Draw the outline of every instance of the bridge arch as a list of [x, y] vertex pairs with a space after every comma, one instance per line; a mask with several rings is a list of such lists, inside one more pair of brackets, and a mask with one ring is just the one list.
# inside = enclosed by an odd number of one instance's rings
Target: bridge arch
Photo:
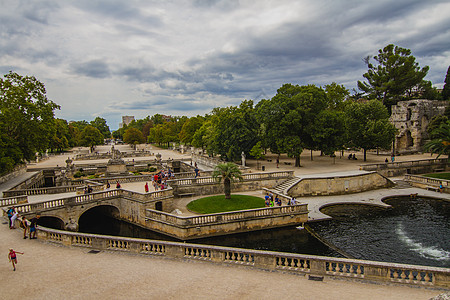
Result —
[[119, 219], [120, 215], [120, 211], [116, 206], [110, 205], [99, 205], [90, 208], [81, 213], [78, 220], [78, 231], [91, 233], [95, 232], [104, 231], [104, 229], [98, 229], [101, 228], [106, 228], [109, 226], [113, 226], [111, 220], [112, 219]]
[[59, 217], [53, 216], [41, 215], [38, 221], [38, 225], [44, 226], [44, 227], [56, 229], [61, 230], [65, 230], [67, 224], [65, 224], [63, 220]]

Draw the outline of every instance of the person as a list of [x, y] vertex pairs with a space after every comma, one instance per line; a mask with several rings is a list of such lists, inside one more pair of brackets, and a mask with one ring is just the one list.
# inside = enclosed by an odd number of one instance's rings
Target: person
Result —
[[13, 216], [15, 211], [15, 207], [13, 205], [10, 209], [8, 209], [7, 213], [9, 224], [10, 229], [12, 225], [11, 220], [12, 216]]
[[274, 207], [274, 202], [273, 198], [270, 198], [270, 202], [269, 205], [270, 207]]
[[348, 157], [349, 160], [353, 159], [351, 158], [353, 157], [351, 153], [350, 153]]
[[296, 205], [297, 201], [296, 201], [295, 197], [292, 197], [290, 201], [290, 205]]
[[24, 234], [23, 238], [25, 239], [27, 238], [28, 224], [25, 216], [23, 216], [21, 222], [20, 227], [24, 230]]
[[110, 184], [108, 181], [106, 185], [106, 190], [109, 190], [110, 188]]
[[195, 167], [194, 171], [195, 173], [195, 177], [196, 179], [199, 175], [199, 171], [198, 167]]
[[357, 160], [356, 155], [354, 153], [352, 157], [353, 160]]
[[15, 251], [12, 249], [10, 249], [10, 251], [8, 255], [9, 261], [12, 262], [13, 270], [14, 271], [16, 270], [15, 266], [17, 263], [17, 258], [16, 254], [18, 253], [19, 254], [23, 254], [21, 255], [25, 254], [23, 252]]
[[264, 198], [265, 198], [265, 206], [268, 207], [270, 206], [270, 198], [268, 193], [267, 192]]
[[29, 231], [29, 235], [30, 239], [36, 239], [37, 237], [36, 238], [37, 223], [40, 217], [40, 215], [36, 215], [36, 217], [32, 218], [30, 221]]
[[121, 186], [119, 182], [117, 181], [116, 187], [117, 189], [121, 188]]
[[277, 194], [275, 197], [275, 204], [276, 202], [277, 206], [281, 206], [282, 204], [281, 200], [279, 198]]
[[93, 192], [93, 188], [92, 187], [88, 185], [87, 191], [88, 193], [89, 194]]
[[144, 188], [145, 188], [145, 192], [148, 193], [149, 191], [148, 181], [147, 183], [146, 181]]
[[276, 163], [277, 168], [279, 168], [279, 159], [277, 156]]
[[385, 163], [388, 163], [388, 158], [386, 158], [385, 161]]
[[441, 185], [440, 183], [439, 188], [440, 193], [442, 193], [444, 189], [442, 183]]
[[18, 209], [17, 212], [16, 210], [11, 218], [11, 225], [10, 229], [15, 229], [15, 221], [18, 217], [19, 213]]
[[395, 156], [393, 154], [391, 157], [391, 161], [393, 164], [395, 160]]

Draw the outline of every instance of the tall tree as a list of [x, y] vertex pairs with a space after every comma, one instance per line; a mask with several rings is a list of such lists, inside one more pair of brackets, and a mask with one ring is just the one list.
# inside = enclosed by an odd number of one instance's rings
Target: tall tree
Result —
[[349, 146], [360, 148], [364, 149], [364, 161], [366, 161], [366, 156], [367, 150], [379, 148], [390, 148], [395, 135], [396, 128], [389, 121], [389, 115], [386, 107], [378, 100], [370, 100], [372, 101], [357, 103], [359, 102], [353, 102], [348, 104], [345, 109], [346, 119], [346, 128], [348, 136], [348, 140]]
[[227, 163], [220, 164], [215, 167], [213, 172], [212, 174], [213, 178], [214, 178], [220, 182], [223, 180], [224, 188], [225, 199], [231, 199], [231, 183], [236, 181], [237, 180], [242, 180], [242, 173], [237, 165], [231, 162], [227, 162]]
[[105, 140], [111, 137], [111, 133], [108, 125], [105, 119], [100, 117], [96, 117], [93, 121], [90, 122], [90, 125], [98, 129], [102, 134]]
[[388, 108], [404, 97], [413, 89], [421, 84], [429, 69], [428, 66], [420, 68], [410, 50], [390, 44], [378, 51], [378, 54], [372, 58], [379, 64], [375, 65], [370, 62], [370, 57], [365, 58], [365, 62], [369, 70], [363, 76], [368, 82], [358, 81], [358, 88], [368, 94], [370, 98], [381, 100]]
[[445, 122], [447, 123], [442, 123], [439, 127], [433, 130], [431, 134], [432, 136], [432, 140], [428, 142], [424, 145], [424, 149], [432, 153], [438, 153], [438, 157], [441, 155], [447, 155], [450, 159], [450, 121]]
[[10, 72], [0, 79], [0, 129], [2, 142], [13, 147], [11, 158], [9, 162], [13, 161], [17, 164], [17, 158], [29, 160], [34, 159], [36, 151], [44, 151], [48, 148], [54, 134], [55, 129], [54, 124], [54, 110], [61, 107], [47, 98], [44, 84], [39, 81], [34, 77], [30, 76], [22, 76], [14, 72]]
[[83, 130], [80, 135], [81, 141], [82, 146], [86, 146], [90, 147], [90, 151], [93, 152], [95, 146], [98, 145], [103, 144], [103, 136], [101, 132], [96, 128], [90, 125], [87, 125]]
[[135, 149], [136, 147], [136, 145], [139, 144], [144, 143], [145, 141], [144, 137], [141, 131], [135, 128], [128, 128], [125, 132], [123, 137], [123, 141], [128, 144], [133, 145]]
[[450, 100], [450, 66], [449, 66], [447, 71], [442, 92], [442, 99], [445, 100]]

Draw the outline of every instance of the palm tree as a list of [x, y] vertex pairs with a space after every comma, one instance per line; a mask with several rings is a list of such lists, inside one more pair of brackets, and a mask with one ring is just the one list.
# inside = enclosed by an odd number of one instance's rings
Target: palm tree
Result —
[[447, 155], [450, 159], [450, 121], [445, 122], [447, 123], [442, 123], [439, 127], [435, 129], [431, 132], [432, 140], [428, 142], [424, 145], [424, 149], [432, 153], [438, 153], [437, 159], [441, 154]]
[[220, 164], [216, 166], [214, 170], [212, 175], [213, 177], [214, 178], [220, 182], [221, 182], [223, 178], [224, 187], [225, 199], [230, 199], [231, 197], [231, 182], [234, 182], [238, 178], [240, 182], [243, 179], [241, 171], [237, 165], [231, 162], [227, 162], [227, 163]]

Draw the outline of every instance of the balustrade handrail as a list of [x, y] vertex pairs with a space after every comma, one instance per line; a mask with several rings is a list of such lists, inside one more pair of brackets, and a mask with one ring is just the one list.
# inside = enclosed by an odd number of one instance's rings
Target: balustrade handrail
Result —
[[196, 225], [217, 224], [222, 222], [237, 221], [250, 218], [261, 217], [277, 216], [295, 214], [307, 212], [307, 204], [298, 204], [296, 205], [285, 205], [281, 206], [260, 208], [236, 211], [198, 215], [194, 216], [180, 216], [151, 209], [146, 209], [148, 219], [167, 222], [176, 225]]
[[370, 168], [370, 167], [383, 168], [396, 168], [408, 166], [423, 166], [425, 165], [439, 163], [437, 164], [449, 163], [448, 159], [446, 158], [436, 158], [434, 159], [430, 159], [416, 160], [408, 161], [394, 162], [380, 163], [366, 164], [359, 166], [363, 169]]
[[450, 186], [450, 180], [435, 178], [425, 177], [427, 176], [415, 175], [407, 174], [403, 177], [406, 181], [410, 181], [419, 182], [431, 185], [439, 186], [441, 184], [444, 186]]
[[272, 271], [287, 271], [313, 275], [322, 275], [350, 279], [365, 280], [369, 282], [374, 281], [389, 283], [400, 283], [423, 287], [431, 286], [448, 288], [450, 284], [450, 268], [444, 268], [372, 261], [299, 254], [208, 245], [133, 238], [120, 237], [91, 234], [78, 233], [39, 227], [38, 234], [39, 238], [68, 246], [74, 246], [92, 248], [101, 250], [120, 251], [145, 255], [161, 255], [167, 257], [179, 259], [187, 259], [208, 261], [213, 263], [242, 265]]
[[133, 199], [134, 201], [145, 200], [155, 200], [167, 197], [167, 194], [171, 193], [173, 189], [169, 188], [161, 191], [156, 191], [143, 194], [131, 191], [120, 189], [105, 190], [103, 191], [73, 196], [41, 202], [22, 204], [15, 205], [15, 207], [23, 213], [31, 213], [36, 212], [47, 209], [55, 209], [63, 207], [67, 205], [79, 205], [87, 202], [104, 200], [112, 198], [123, 197], [127, 197]]

